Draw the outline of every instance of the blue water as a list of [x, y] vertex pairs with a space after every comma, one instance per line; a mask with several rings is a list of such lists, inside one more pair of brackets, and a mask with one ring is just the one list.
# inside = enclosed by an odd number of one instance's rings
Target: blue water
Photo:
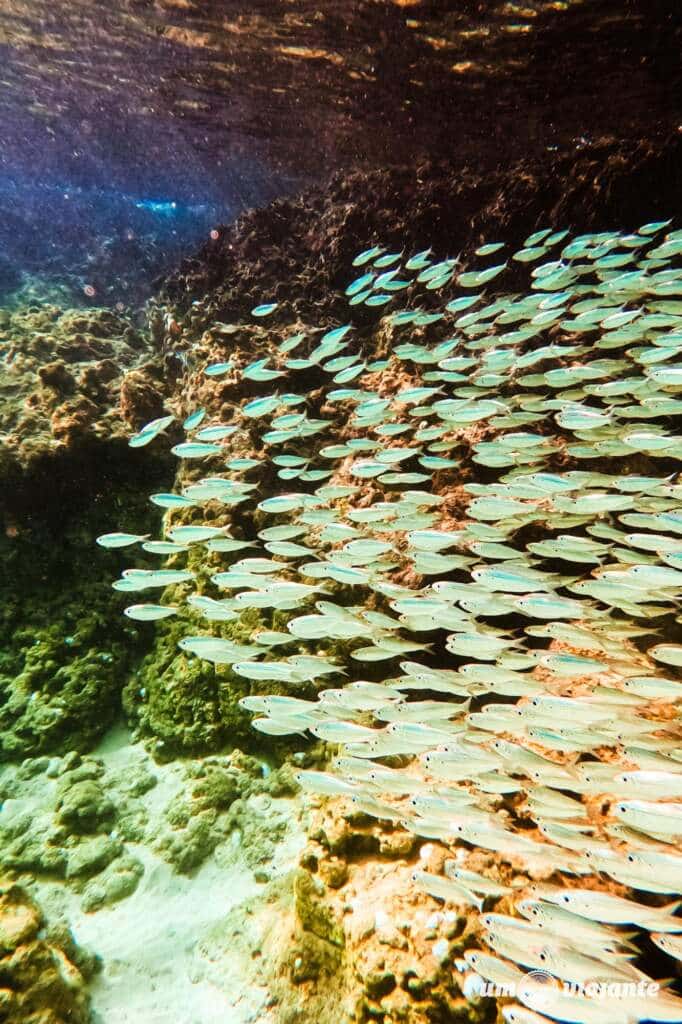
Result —
[[245, 205], [243, 201], [197, 195], [135, 194], [95, 185], [89, 187], [75, 186], [68, 181], [45, 183], [0, 178], [0, 303], [21, 297], [39, 299], [58, 296], [72, 305], [138, 305], [149, 297], [159, 276], [197, 246], [217, 224], [230, 222]]

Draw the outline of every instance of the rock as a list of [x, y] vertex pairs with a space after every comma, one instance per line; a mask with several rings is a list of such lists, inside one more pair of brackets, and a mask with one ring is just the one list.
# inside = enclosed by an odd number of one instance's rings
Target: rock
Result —
[[2, 836], [2, 840], [6, 843], [28, 832], [31, 828], [33, 823], [33, 818], [31, 813], [22, 809], [22, 802], [19, 800], [15, 806], [13, 801], [9, 799], [3, 803], [2, 826], [0, 830]]
[[319, 867], [319, 876], [326, 885], [333, 889], [337, 889], [344, 885], [348, 878], [348, 866], [345, 861], [335, 857], [330, 857], [321, 861]]
[[379, 852], [384, 856], [392, 858], [408, 858], [414, 851], [418, 843], [418, 837], [407, 831], [394, 831], [392, 832], [382, 832], [379, 837]]
[[71, 963], [77, 968], [85, 980], [89, 981], [98, 973], [102, 966], [102, 961], [98, 955], [77, 944], [71, 931], [66, 923], [58, 921], [54, 923], [48, 921], [45, 928], [45, 940], [51, 945], [60, 949]]
[[73, 954], [75, 945], [71, 936], [69, 942], [62, 944], [54, 933], [50, 938], [38, 938], [42, 917], [40, 910], [21, 887], [13, 884], [0, 883], [0, 1018], [10, 1024], [81, 1024], [90, 1024], [89, 1000], [84, 978], [74, 960], [69, 958], [69, 953]]
[[186, 819], [186, 827], [163, 834], [156, 842], [154, 848], [165, 859], [170, 862], [175, 870], [183, 874], [190, 874], [203, 863], [225, 836], [214, 828], [216, 817], [214, 811], [204, 811]]
[[199, 780], [192, 790], [192, 798], [201, 809], [213, 808], [217, 810], [226, 810], [240, 794], [239, 782], [235, 774], [216, 765], [208, 764], [205, 768], [204, 777]]
[[36, 905], [31, 902], [19, 886], [10, 883], [0, 885], [0, 950], [2, 954], [14, 950], [17, 946], [34, 938], [41, 924], [41, 915]]
[[87, 884], [83, 890], [81, 904], [84, 911], [91, 912], [98, 910], [105, 906], [109, 906], [131, 895], [135, 890], [144, 872], [144, 867], [138, 859], [128, 853], [116, 858], [98, 877]]
[[144, 807], [130, 804], [118, 805], [116, 821], [116, 833], [126, 842], [141, 842], [145, 839], [149, 822], [147, 812]]
[[66, 874], [67, 879], [85, 877], [98, 873], [104, 868], [122, 852], [123, 847], [121, 842], [106, 835], [99, 835], [94, 837], [80, 840], [76, 846], [68, 851], [67, 859]]
[[294, 768], [289, 764], [284, 764], [278, 769], [270, 773], [264, 781], [264, 788], [273, 797], [278, 798], [292, 796], [298, 792], [300, 788], [294, 776]]
[[342, 948], [344, 944], [344, 934], [342, 925], [334, 916], [332, 909], [324, 901], [324, 886], [305, 870], [301, 869], [296, 874], [294, 888], [296, 912], [303, 928], [329, 943]]
[[133, 797], [139, 797], [148, 792], [157, 785], [157, 778], [147, 765], [143, 763], [142, 764], [134, 765], [118, 778], [116, 780], [119, 789], [124, 793]]
[[38, 369], [38, 377], [42, 385], [52, 389], [59, 394], [64, 395], [73, 393], [76, 384], [74, 376], [70, 373], [65, 364], [60, 360], [44, 365]]
[[76, 768], [81, 762], [81, 754], [76, 750], [69, 750], [60, 761], [59, 768], [59, 774], [62, 775]]
[[123, 378], [120, 388], [120, 405], [123, 418], [130, 427], [137, 429], [145, 423], [163, 414], [163, 394], [158, 382], [150, 373], [148, 368], [130, 370]]
[[77, 783], [100, 778], [104, 772], [104, 768], [101, 763], [90, 758], [82, 762], [79, 757], [79, 763], [74, 767], [66, 770], [62, 770], [57, 788], [57, 792], [60, 796], [66, 793], [66, 791]]
[[40, 828], [34, 831], [33, 828], [21, 835], [6, 847], [0, 850], [0, 859], [5, 870], [15, 872], [28, 871], [32, 873], [48, 872], [61, 877], [65, 874], [67, 857], [66, 852], [59, 846], [50, 845], [46, 840], [47, 836], [41, 833]]
[[315, 981], [325, 976], [333, 976], [342, 963], [341, 952], [338, 947], [322, 939], [308, 931], [296, 936], [296, 940], [287, 959], [291, 980], [296, 986], [311, 981]]
[[58, 821], [67, 827], [70, 831], [78, 833], [86, 833], [93, 832], [112, 819], [114, 812], [114, 805], [104, 792], [101, 786], [93, 780], [86, 780], [69, 787], [59, 801], [57, 806], [58, 812]]
[[23, 761], [16, 772], [15, 778], [18, 780], [26, 780], [34, 777], [47, 770], [49, 763], [49, 758], [45, 757], [40, 757], [36, 758], [28, 758]]
[[377, 1000], [393, 991], [397, 983], [394, 975], [391, 971], [385, 970], [383, 971], [375, 971], [365, 976], [363, 980], [365, 990], [370, 999]]

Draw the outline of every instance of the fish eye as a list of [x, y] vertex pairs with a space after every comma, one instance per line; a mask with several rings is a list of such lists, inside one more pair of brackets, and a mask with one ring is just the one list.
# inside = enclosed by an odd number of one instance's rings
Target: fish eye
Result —
[[632, 853], [628, 853], [630, 854], [627, 854], [627, 860], [631, 863], [635, 863], [636, 859], [635, 857]]
[[543, 963], [544, 962], [547, 960], [546, 954], [541, 952], [539, 955], [539, 957]]
[[568, 904], [570, 901], [570, 897], [566, 894], [562, 894], [561, 898], [563, 902]]

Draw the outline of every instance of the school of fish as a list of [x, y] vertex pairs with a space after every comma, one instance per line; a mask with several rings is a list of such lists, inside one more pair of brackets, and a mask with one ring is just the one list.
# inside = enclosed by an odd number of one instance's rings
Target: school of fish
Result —
[[[423, 252], [411, 256], [372, 245], [353, 260], [357, 275], [344, 290], [350, 307], [376, 308], [390, 351], [380, 360], [364, 355], [368, 330], [349, 323], [291, 335], [273, 346], [273, 355], [239, 367], [231, 359], [205, 367], [204, 374], [264, 385], [223, 424], [196, 408], [184, 420], [185, 439], [171, 449], [182, 460], [209, 460], [213, 473], [150, 500], [164, 512], [163, 539], [118, 532], [97, 538], [104, 548], [135, 546], [172, 561], [166, 568], [125, 570], [113, 586], [123, 592], [161, 591], [159, 604], [142, 600], [124, 609], [131, 620], [152, 621], [176, 615], [183, 601], [205, 627], [180, 641], [181, 649], [258, 685], [241, 702], [263, 734], [311, 735], [338, 748], [328, 771], [298, 772], [304, 791], [347, 798], [361, 812], [453, 849], [443, 876], [415, 870], [414, 886], [479, 918], [478, 942], [455, 967], [465, 976], [508, 984], [535, 970], [573, 984], [649, 981], [636, 959], [655, 946], [669, 977], [682, 959], [682, 917], [674, 900], [682, 885], [682, 634], [682, 476], [682, 433], [674, 432], [682, 412], [682, 231], [656, 221], [630, 233], [608, 232], [570, 237], [566, 231], [537, 230], [512, 254], [499, 241], [480, 245], [473, 268]], [[609, 1002], [550, 987], [523, 989], [503, 1013], [509, 1024], [682, 1021], [682, 1000], [665, 985], [654, 999], [637, 990]], [[310, 389], [283, 390], [306, 372], [325, 375], [324, 405], [310, 409]], [[174, 417], [165, 415], [139, 430], [129, 444], [146, 446], [171, 426]], [[215, 521], [236, 505], [254, 535], [237, 537]], [[247, 643], [232, 639], [231, 628], [256, 611], [260, 624]], [[240, 457], [240, 433], [258, 428], [261, 457]], [[466, 866], [475, 849], [493, 854], [487, 876]], [[265, 302], [251, 311], [264, 325], [276, 322], [278, 303]], [[183, 568], [183, 557], [205, 547], [205, 573]], [[265, 493], [259, 479], [273, 465], [282, 487]], [[267, 683], [278, 683], [279, 694], [261, 695]], [[526, 290], [503, 288], [509, 277]]]

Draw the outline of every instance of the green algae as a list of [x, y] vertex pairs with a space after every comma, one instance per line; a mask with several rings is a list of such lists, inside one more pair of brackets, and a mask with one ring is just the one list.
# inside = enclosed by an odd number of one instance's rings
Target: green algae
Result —
[[[252, 633], [270, 626], [258, 611], [250, 609], [237, 621], [225, 623], [209, 623], [189, 610], [152, 628], [146, 627], [146, 634], [153, 637], [153, 645], [132, 674], [123, 692], [123, 704], [127, 717], [139, 730], [140, 735], [149, 741], [155, 757], [160, 760], [167, 760], [178, 755], [212, 753], [226, 747], [267, 750], [273, 749], [273, 744], [263, 737], [256, 737], [250, 725], [251, 717], [238, 706], [239, 699], [253, 691], [248, 682], [234, 673], [229, 666], [212, 664], [182, 651], [177, 644], [190, 631], [197, 635], [210, 634], [241, 644], [252, 643]], [[178, 588], [168, 588], [166, 593], [171, 603], [179, 603]], [[277, 613], [273, 618], [273, 629], [277, 629], [280, 617]], [[291, 742], [278, 744], [283, 751], [291, 748]], [[187, 564], [192, 567], [191, 556]]]
[[133, 838], [138, 841], [146, 838], [147, 811], [134, 793], [143, 795], [156, 781], [145, 764], [133, 762], [125, 773], [107, 771], [102, 760], [81, 756], [74, 750], [64, 757], [27, 759], [18, 767], [7, 766], [0, 778], [0, 796], [4, 804], [0, 828], [0, 868], [11, 876], [63, 880], [82, 897], [84, 909], [93, 909], [132, 894], [143, 872], [142, 865], [124, 845], [132, 838], [125, 826], [126, 818], [133, 816], [145, 826]]
[[324, 884], [303, 868], [297, 872], [294, 884], [295, 904], [297, 914], [303, 929], [330, 944], [342, 949], [345, 943], [344, 932], [342, 924], [335, 916], [329, 905], [324, 902], [324, 898], [326, 891]]
[[[24, 527], [11, 529], [12, 536], [0, 538], [0, 557], [5, 568], [0, 583], [0, 752], [9, 759], [91, 748], [121, 711], [120, 695], [131, 669], [144, 649], [146, 638], [112, 616], [112, 594], [102, 573], [121, 560], [105, 552], [92, 556], [90, 520], [86, 514], [78, 526], [70, 525], [61, 535], [48, 523], [34, 519]], [[128, 495], [120, 493], [120, 503], [128, 502]]]
[[264, 775], [261, 763], [237, 750], [226, 759], [211, 758], [186, 765], [184, 789], [168, 802], [164, 812], [165, 826], [154, 845], [154, 849], [180, 873], [191, 874], [223, 843], [236, 840], [247, 865], [255, 869], [265, 866], [272, 860], [277, 844], [286, 833], [287, 819], [279, 814], [273, 800], [292, 796], [299, 789], [288, 764]]

